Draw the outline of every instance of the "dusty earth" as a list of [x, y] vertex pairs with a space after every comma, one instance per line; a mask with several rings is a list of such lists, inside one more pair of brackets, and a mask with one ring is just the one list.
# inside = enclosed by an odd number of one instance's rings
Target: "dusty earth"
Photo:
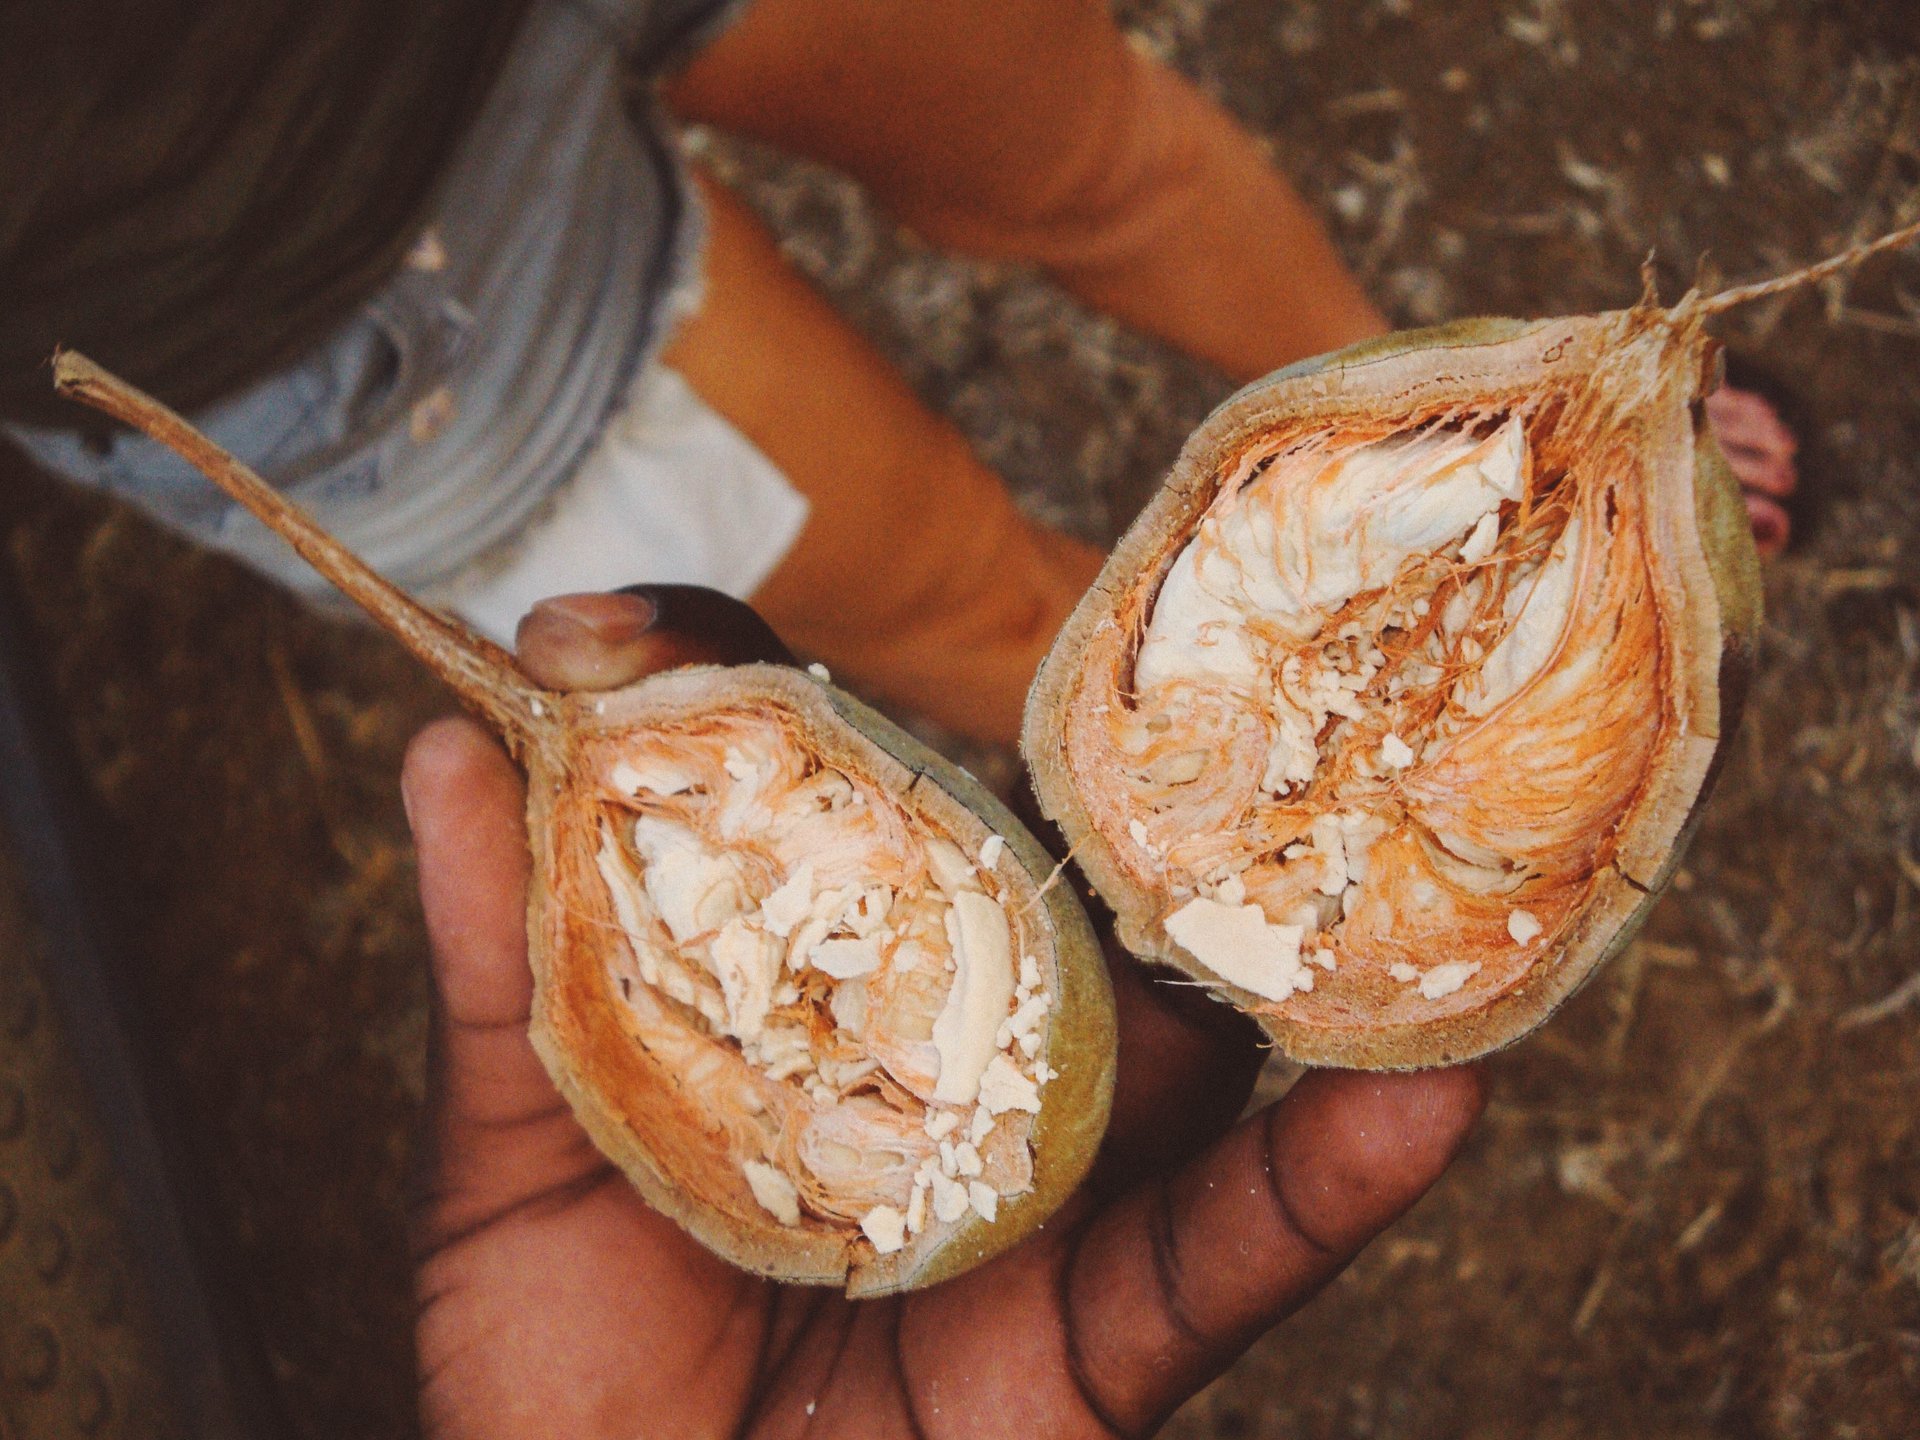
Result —
[[[1843, 285], [1737, 316], [1726, 335], [1789, 382], [1799, 400], [1811, 494], [1797, 550], [1769, 570], [1766, 653], [1741, 739], [1684, 874], [1633, 951], [1544, 1031], [1491, 1064], [1491, 1111], [1451, 1177], [1346, 1277], [1180, 1413], [1175, 1436], [1907, 1436], [1920, 1412], [1920, 405], [1920, 258], [1901, 257]], [[115, 505], [72, 493], [5, 460], [0, 533], [29, 590], [71, 730], [120, 847], [115, 902], [134, 920], [143, 1004], [166, 1042], [290, 1412], [311, 1437], [403, 1437], [413, 1430], [401, 1201], [422, 1074], [423, 942], [395, 776], [405, 738], [448, 699], [382, 637], [311, 615], [224, 562], [196, 554]], [[1397, 320], [1582, 311], [1630, 302], [1651, 248], [1671, 297], [1705, 254], [1731, 280], [1779, 270], [1920, 213], [1920, 20], [1912, 7], [1861, 0], [1458, 0], [1158, 0], [1124, 7], [1142, 42], [1194, 75], [1266, 136]], [[793, 258], [970, 434], [1037, 512], [1103, 541], [1119, 533], [1225, 382], [1082, 312], [1030, 275], [951, 262], [900, 236], [839, 179], [697, 135], [693, 140], [781, 231]]]

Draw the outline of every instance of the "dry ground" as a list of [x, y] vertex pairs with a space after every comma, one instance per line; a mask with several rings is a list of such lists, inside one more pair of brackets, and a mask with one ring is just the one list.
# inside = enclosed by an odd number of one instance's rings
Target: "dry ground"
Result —
[[[1180, 1414], [1175, 1436], [1908, 1436], [1920, 1406], [1920, 529], [1920, 261], [1902, 257], [1843, 287], [1740, 316], [1728, 333], [1798, 390], [1815, 504], [1804, 543], [1769, 571], [1766, 654], [1740, 743], [1685, 872], [1638, 946], [1542, 1033], [1493, 1063], [1491, 1112], [1450, 1179], [1344, 1279]], [[72, 731], [121, 844], [120, 902], [135, 918], [147, 1005], [179, 1065], [221, 1211], [252, 1278], [259, 1323], [304, 1433], [317, 1437], [406, 1436], [411, 1424], [400, 1200], [421, 1073], [423, 944], [394, 776], [405, 737], [446, 699], [379, 636], [322, 620], [112, 506], [69, 493], [7, 461], [0, 529], [33, 594]], [[1266, 134], [1396, 318], [1573, 312], [1631, 301], [1642, 256], [1657, 246], [1671, 295], [1705, 252], [1732, 279], [1807, 260], [1920, 211], [1920, 72], [1911, 7], [1868, 0], [1142, 0], [1125, 8], [1138, 33]], [[840, 180], [707, 140], [701, 146], [788, 238], [789, 251], [974, 439], [1040, 513], [1105, 540], [1126, 524], [1223, 382], [1076, 309], [1030, 276], [937, 258], [891, 230]]]

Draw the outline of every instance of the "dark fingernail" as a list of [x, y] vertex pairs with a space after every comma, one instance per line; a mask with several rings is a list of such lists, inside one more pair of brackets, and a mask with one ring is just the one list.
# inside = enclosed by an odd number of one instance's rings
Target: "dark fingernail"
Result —
[[638, 639], [653, 627], [658, 617], [657, 607], [644, 595], [617, 592], [609, 593], [591, 592], [550, 597], [535, 604], [528, 618], [537, 618], [545, 623], [578, 630], [601, 646], [618, 647]]
[[646, 602], [651, 610], [655, 631], [672, 632], [695, 641], [704, 658], [728, 664], [763, 663], [794, 664], [794, 657], [774, 630], [748, 604], [708, 587], [674, 584], [647, 584], [625, 587], [619, 594]]

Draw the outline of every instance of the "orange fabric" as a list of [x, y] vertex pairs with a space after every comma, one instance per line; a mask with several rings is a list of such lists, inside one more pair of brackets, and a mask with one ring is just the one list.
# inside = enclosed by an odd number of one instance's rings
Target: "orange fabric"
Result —
[[1316, 218], [1272, 164], [1262, 144], [1190, 83], [1129, 45], [1102, 0], [922, 0], [900, 5], [860, 0], [759, 0], [667, 89], [675, 111], [836, 166], [860, 180], [893, 212], [932, 241], [984, 256], [1037, 262], [1086, 302], [1244, 379], [1388, 329], [1332, 248]]
[[1040, 527], [1020, 514], [999, 478], [974, 456], [957, 430], [923, 406], [887, 362], [786, 265], [769, 235], [738, 201], [711, 182], [703, 182], [711, 214], [706, 301], [681, 328], [664, 356], [707, 402], [758, 447], [808, 499], [813, 509], [798, 542], [752, 600], [788, 642], [881, 696], [979, 739], [1013, 741], [1028, 684], [1052, 637], [1093, 578], [1103, 558], [1096, 548]]

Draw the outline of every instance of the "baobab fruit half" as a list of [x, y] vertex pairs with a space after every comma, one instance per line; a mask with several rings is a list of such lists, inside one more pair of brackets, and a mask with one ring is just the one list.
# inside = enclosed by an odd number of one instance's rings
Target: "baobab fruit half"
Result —
[[1627, 942], [1676, 869], [1741, 710], [1761, 618], [1758, 566], [1740, 492], [1706, 425], [1701, 404], [1722, 369], [1706, 322], [1732, 307], [1807, 285], [1920, 237], [1917, 223], [1792, 274], [1662, 308], [1651, 291], [1629, 311], [1540, 321], [1474, 320], [1386, 337], [1282, 370], [1233, 396], [1204, 422], [1054, 643], [1029, 696], [1022, 739], [1043, 810], [1060, 824], [1133, 951], [1171, 966], [1254, 1016], [1286, 1055], [1313, 1064], [1397, 1069], [1460, 1061], [1508, 1044], [1535, 1027]]
[[1114, 1010], [1101, 952], [1083, 912], [1039, 845], [979, 783], [825, 680], [787, 665], [684, 666], [612, 692], [553, 693], [534, 686], [505, 653], [392, 588], [183, 420], [71, 353], [56, 360], [58, 386], [176, 448], [398, 636], [498, 730], [527, 774], [531, 859], [527, 941], [536, 985], [531, 1040], [585, 1130], [652, 1204], [721, 1256], [761, 1275], [870, 1295], [918, 1287], [958, 1273], [1013, 1245], [1051, 1214], [1086, 1174], [1107, 1123], [1115, 1055]]
[[1626, 941], [1672, 873], [1740, 708], [1761, 615], [1757, 564], [1736, 485], [1706, 429], [1699, 404], [1717, 370], [1704, 301], [1541, 322], [1471, 321], [1388, 337], [1281, 371], [1234, 396], [1202, 425], [1057, 641], [1030, 695], [1023, 740], [1044, 810], [1062, 824], [1081, 864], [1116, 911], [1122, 940], [1251, 1013], [1290, 1057], [1319, 1064], [1391, 1069], [1458, 1061], [1504, 1046], [1537, 1025]]

